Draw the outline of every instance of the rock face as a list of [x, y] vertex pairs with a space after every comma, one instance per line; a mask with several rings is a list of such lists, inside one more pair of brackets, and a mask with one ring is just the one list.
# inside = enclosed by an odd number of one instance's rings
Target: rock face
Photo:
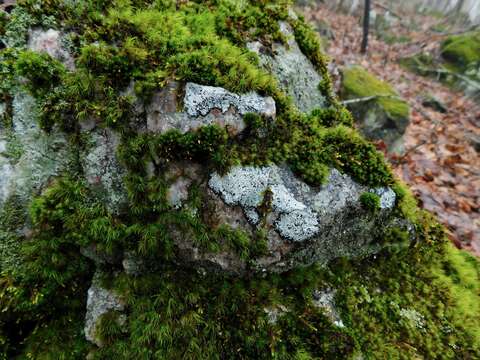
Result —
[[273, 56], [266, 50], [260, 42], [256, 42], [247, 44], [248, 48], [256, 53], [260, 56], [261, 64], [273, 74], [278, 80], [281, 86], [293, 99], [298, 108], [303, 112], [309, 112], [314, 109], [326, 106], [326, 99], [321, 93], [318, 87], [322, 79], [310, 61], [301, 51], [295, 40], [292, 28], [286, 22], [281, 22], [280, 26], [282, 33], [288, 38], [288, 47], [277, 43], [273, 43]]
[[127, 205], [127, 199], [126, 190], [123, 182], [123, 178], [126, 174], [125, 170], [120, 164], [116, 155], [118, 147], [120, 142], [118, 134], [108, 129], [95, 129], [95, 130], [83, 133], [88, 136], [88, 143], [80, 156], [82, 160], [83, 172], [88, 184], [96, 192], [106, 205], [111, 212], [118, 214]]
[[[192, 158], [159, 161], [152, 139], [159, 140], [168, 131], [181, 136], [209, 125], [219, 126], [229, 147], [247, 137], [245, 115], [251, 113], [259, 115], [268, 125], [257, 133], [261, 141], [269, 142], [268, 126], [276, 124], [278, 108], [273, 98], [254, 92], [237, 94], [220, 87], [172, 80], [154, 94], [148, 103], [135, 97], [134, 117], [125, 124], [110, 127], [92, 116], [81, 122], [68, 134], [62, 132], [54, 125], [49, 133], [39, 128], [38, 103], [43, 99], [35, 99], [20, 87], [12, 89], [11, 126], [0, 128], [0, 210], [13, 197], [26, 218], [32, 199], [40, 194], [57, 178], [73, 174], [90, 201], [99, 201], [107, 210], [93, 220], [87, 224], [105, 231], [106, 242], [114, 238], [113, 254], [102, 253], [100, 244], [89, 244], [82, 234], [67, 234], [65, 247], [79, 249], [80, 255], [90, 259], [97, 272], [88, 291], [84, 332], [87, 340], [102, 347], [97, 325], [102, 317], [113, 312], [120, 325], [125, 325], [126, 317], [122, 312], [127, 309], [121, 297], [101, 285], [101, 271], [120, 272], [129, 277], [138, 277], [163, 265], [153, 264], [147, 253], [143, 259], [138, 248], [140, 228], [151, 225], [158, 226], [173, 243], [174, 258], [168, 265], [191, 269], [207, 269], [235, 275], [255, 275], [265, 272], [283, 272], [316, 263], [323, 265], [336, 258], [360, 256], [374, 253], [383, 247], [377, 241], [391, 226], [412, 232], [407, 222], [392, 215], [397, 195], [389, 188], [371, 188], [353, 181], [351, 177], [331, 168], [325, 185], [313, 187], [302, 180], [284, 163], [256, 166], [239, 165], [243, 159], [236, 158], [233, 166], [223, 172], [210, 166], [211, 159], [194, 163]], [[331, 106], [319, 89], [322, 78], [294, 39], [294, 31], [285, 21], [279, 26], [289, 44], [275, 44], [270, 52], [259, 42], [251, 42], [248, 47], [259, 55], [262, 67], [277, 78], [282, 91], [291, 96], [300, 112]], [[29, 50], [46, 53], [65, 64], [69, 76], [75, 69], [75, 61], [65, 48], [66, 35], [56, 30], [31, 29], [27, 46]], [[218, 250], [201, 247], [191, 233], [159, 220], [164, 215], [187, 215], [208, 228], [207, 238], [218, 229], [227, 228], [230, 233], [220, 235]], [[135, 205], [126, 183], [125, 177], [137, 175], [145, 183], [157, 178], [160, 189], [155, 188], [145, 197], [155, 197], [149, 218], [143, 223], [141, 208], [129, 209]], [[142, 146], [149, 147], [150, 153], [138, 161], [138, 173], [129, 173], [128, 161], [122, 162], [118, 152], [125, 133], [141, 138]], [[4, 232], [11, 232], [25, 240], [32, 231], [27, 220], [14, 229], [4, 229], [0, 221], [0, 255], [14, 256], [16, 247], [7, 242]], [[240, 234], [248, 245], [258, 242], [265, 246], [257, 254], [245, 256], [228, 241], [231, 233]], [[366, 192], [374, 192], [380, 199], [380, 208], [376, 213], [363, 208], [359, 198]], [[287, 308], [278, 306], [266, 311], [272, 323], [288, 312]], [[317, 294], [319, 308], [332, 306], [333, 294]], [[194, 187], [201, 195], [202, 206], [194, 207], [189, 203]], [[133, 79], [127, 89], [116, 89], [118, 96], [135, 95]], [[160, 230], [151, 236], [151, 242], [162, 242]], [[58, 227], [62, 228], [63, 214], [55, 214]], [[2, 258], [0, 264], [2, 271], [6, 269], [5, 263], [16, 263]], [[4, 103], [0, 108], [2, 118], [8, 107]], [[189, 149], [198, 145], [188, 143], [189, 137], [185, 135], [187, 145]], [[339, 322], [336, 313], [332, 312], [332, 320]], [[292, 113], [300, 115], [293, 106]], [[63, 202], [68, 203], [68, 193]]]
[[[379, 246], [374, 239], [390, 226], [401, 226], [411, 231], [406, 223], [389, 220], [389, 215], [395, 204], [395, 194], [390, 188], [380, 188], [370, 189], [355, 182], [348, 176], [340, 173], [335, 169], [331, 169], [327, 184], [315, 189], [300, 180], [286, 167], [272, 165], [267, 167], [234, 167], [225, 175], [214, 173], [209, 176], [208, 189], [204, 190], [215, 203], [216, 215], [233, 228], [239, 228], [251, 234], [257, 229], [266, 229], [268, 250], [266, 255], [256, 260], [251, 270], [285, 271], [301, 265], [307, 265], [315, 262], [326, 263], [335, 258], [343, 256], [356, 256], [378, 251]], [[182, 237], [176, 240], [187, 262], [206, 263], [225, 271], [241, 274], [247, 270], [246, 264], [232, 252], [224, 252], [220, 254], [201, 253], [188, 238]], [[363, 210], [359, 200], [362, 193], [368, 191], [376, 193], [380, 198], [380, 212], [375, 215]]]
[[147, 116], [147, 129], [152, 132], [159, 133], [174, 129], [184, 133], [195, 130], [203, 126], [215, 124], [228, 129], [231, 134], [236, 135], [243, 131], [246, 126], [242, 117], [247, 113], [255, 113], [270, 118], [274, 118], [276, 114], [275, 101], [270, 97], [262, 97], [253, 92], [243, 95], [234, 94], [222, 88], [189, 83], [185, 85], [185, 93], [183, 99], [183, 111], [179, 111], [180, 84], [171, 81], [164, 89], [154, 95], [146, 110]]
[[18, 194], [25, 199], [30, 199], [33, 194], [41, 190], [53, 176], [58, 175], [67, 168], [70, 159], [66, 137], [59, 133], [46, 134], [39, 127], [37, 123], [37, 112], [35, 99], [24, 92], [18, 92], [13, 101], [13, 114], [12, 118], [13, 126], [9, 134], [3, 134], [4, 161], [2, 165], [3, 172], [0, 182], [1, 191], [0, 196], [0, 204], [14, 194]]

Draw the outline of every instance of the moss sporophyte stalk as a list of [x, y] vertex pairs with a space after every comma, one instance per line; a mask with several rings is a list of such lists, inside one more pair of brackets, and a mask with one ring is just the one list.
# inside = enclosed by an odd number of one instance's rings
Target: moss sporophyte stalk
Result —
[[[14, 133], [25, 120], [17, 113], [29, 93], [35, 100], [30, 113], [38, 113], [34, 141], [50, 151], [62, 149], [66, 165], [48, 162], [54, 175], [28, 193], [18, 193], [0, 201], [0, 347], [3, 358], [66, 359], [135, 359], [241, 359], [452, 358], [474, 359], [480, 356], [480, 266], [477, 259], [452, 247], [434, 218], [419, 209], [413, 196], [393, 175], [382, 155], [354, 129], [352, 117], [334, 96], [318, 38], [304, 20], [289, 13], [290, 1], [175, 0], [50, 1], [23, 0], [9, 13], [0, 13], [0, 33], [7, 48], [0, 50], [1, 101], [5, 103], [0, 134]], [[335, 168], [365, 190], [357, 210], [363, 226], [369, 226], [382, 211], [380, 196], [365, 189], [392, 187], [396, 199], [390, 214], [381, 219], [390, 226], [371, 242], [380, 252], [353, 259], [343, 256], [328, 263], [303, 266], [280, 273], [255, 271], [254, 265], [268, 252], [272, 236], [271, 214], [279, 207], [273, 193], [291, 194], [274, 183], [265, 185], [257, 202], [250, 205], [259, 217], [255, 228], [230, 221], [244, 215], [237, 205], [226, 220], [215, 211], [223, 199], [207, 187], [209, 173], [224, 177], [233, 167], [248, 166], [266, 169], [276, 164], [281, 171], [291, 171], [311, 193], [322, 188]], [[187, 131], [175, 129], [157, 133], [148, 132], [145, 110], [156, 93], [177, 82], [179, 100], [188, 82], [226, 89], [235, 94], [255, 93], [275, 100], [276, 118], [250, 113], [242, 116], [246, 129], [236, 135], [216, 122]], [[261, 63], [260, 57], [246, 47], [249, 42], [260, 41], [266, 49], [277, 43], [288, 47], [288, 40], [279, 23], [290, 25], [297, 44], [322, 77], [321, 84], [314, 84], [326, 100], [325, 107], [302, 114], [273, 75]], [[123, 310], [108, 309], [99, 317], [95, 329], [102, 348], [85, 340], [85, 308], [91, 281], [120, 302]], [[247, 275], [239, 276], [198, 265], [184, 266], [176, 240], [179, 236], [190, 239], [198, 253], [217, 257], [220, 263], [240, 261]], [[74, 60], [74, 67], [44, 52], [33, 52], [28, 31], [56, 29], [65, 35], [62, 43]], [[107, 205], [99, 174], [85, 174], [86, 167], [99, 159], [109, 168], [124, 168], [121, 179], [106, 178], [114, 191], [125, 189], [125, 199], [118, 195], [118, 209]], [[16, 169], [26, 156], [23, 140], [8, 135], [9, 157], [0, 156], [0, 166]], [[333, 300], [342, 325], [335, 323], [313, 295], [324, 289], [335, 289]], [[289, 214], [294, 218], [305, 204], [287, 199]], [[384, 100], [392, 115], [405, 112], [404, 105]], [[148, 271], [126, 271], [138, 258]], [[172, 205], [172, 185], [177, 189], [183, 206]], [[389, 89], [377, 89], [390, 95]]]

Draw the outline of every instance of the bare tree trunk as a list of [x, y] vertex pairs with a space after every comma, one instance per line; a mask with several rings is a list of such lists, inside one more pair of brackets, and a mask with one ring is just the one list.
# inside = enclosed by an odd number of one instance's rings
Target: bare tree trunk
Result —
[[369, 29], [370, 23], [370, 15], [371, 1], [369, 0], [365, 0], [364, 12], [363, 25], [363, 37], [361, 47], [361, 53], [365, 54], [367, 52], [368, 44]]

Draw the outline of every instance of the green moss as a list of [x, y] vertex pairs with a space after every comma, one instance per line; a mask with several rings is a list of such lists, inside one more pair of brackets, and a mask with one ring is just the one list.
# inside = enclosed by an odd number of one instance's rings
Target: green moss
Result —
[[374, 96], [380, 96], [379, 98], [374, 100], [376, 102], [387, 112], [389, 116], [395, 119], [404, 118], [408, 118], [410, 109], [407, 103], [403, 100], [397, 99], [398, 95], [388, 83], [380, 80], [357, 65], [343, 70], [342, 77], [343, 75], [342, 90], [342, 97], [346, 99], [358, 98]]
[[8, 19], [9, 20], [4, 26], [4, 30], [3, 41], [7, 46], [17, 48], [21, 48], [26, 46], [28, 35], [28, 30], [35, 22], [34, 18], [22, 7], [15, 7], [11, 13]]
[[369, 192], [364, 192], [366, 193], [362, 193], [360, 197], [360, 201], [363, 207], [367, 210], [373, 213], [379, 210], [380, 210], [380, 197], [377, 195], [373, 193]]
[[408, 220], [413, 224], [418, 224], [422, 216], [422, 212], [419, 208], [416, 199], [409, 188], [403, 183], [397, 179], [392, 188], [396, 194], [397, 201], [396, 203], [396, 207], [399, 211], [401, 216]]
[[24, 51], [19, 54], [15, 66], [18, 75], [25, 77], [29, 80], [28, 88], [35, 95], [39, 96], [44, 93], [51, 91], [60, 81], [65, 70], [62, 64], [55, 60], [45, 53], [39, 53], [31, 51]]
[[100, 341], [104, 346], [108, 346], [115, 341], [121, 338], [124, 332], [122, 329], [122, 325], [124, 325], [125, 321], [121, 319], [121, 314], [115, 311], [109, 311], [103, 314], [98, 318], [96, 326], [97, 326], [98, 330], [95, 335]]
[[469, 65], [479, 63], [480, 61], [480, 32], [471, 32], [466, 34], [450, 36], [442, 43], [441, 47], [442, 57], [449, 63], [455, 66], [458, 70], [463, 72], [467, 69]]

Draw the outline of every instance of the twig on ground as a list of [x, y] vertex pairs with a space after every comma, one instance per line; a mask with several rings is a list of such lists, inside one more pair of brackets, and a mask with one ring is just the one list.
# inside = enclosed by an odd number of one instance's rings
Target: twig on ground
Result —
[[404, 100], [398, 96], [392, 95], [383, 95], [379, 94], [381, 95], [377, 95], [359, 98], [347, 100], [342, 101], [341, 103], [344, 105], [354, 104], [355, 103], [366, 102], [378, 99], [379, 98], [389, 98], [399, 100]]

